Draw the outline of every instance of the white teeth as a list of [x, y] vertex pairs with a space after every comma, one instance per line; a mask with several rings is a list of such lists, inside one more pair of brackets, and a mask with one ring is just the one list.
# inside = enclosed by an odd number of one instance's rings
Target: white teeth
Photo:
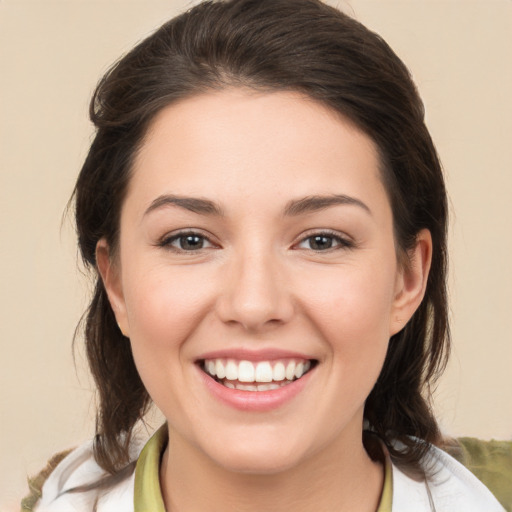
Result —
[[307, 360], [298, 361], [294, 360], [268, 361], [253, 362], [246, 360], [239, 361], [232, 359], [220, 359], [213, 359], [205, 360], [203, 366], [204, 371], [213, 377], [217, 377], [218, 380], [232, 381], [237, 389], [240, 389], [235, 382], [242, 383], [284, 383], [288, 383], [303, 376], [311, 367], [311, 361]]
[[236, 389], [247, 391], [257, 391], [258, 389], [259, 388], [255, 385], [251, 385], [247, 384], [244, 385], [240, 384], [236, 386], [235, 385]]
[[226, 378], [229, 380], [237, 380], [238, 378], [238, 365], [232, 360], [228, 360], [227, 364], [226, 365]]
[[293, 379], [295, 375], [295, 363], [294, 361], [290, 361], [287, 366], [286, 368], [285, 375], [287, 380], [293, 380]]
[[223, 362], [219, 359], [217, 359], [215, 365], [215, 373], [218, 378], [221, 379], [225, 378], [225, 368]]
[[301, 361], [296, 367], [295, 370], [294, 375], [295, 373], [295, 377], [300, 378], [300, 376], [302, 376], [304, 372], [304, 365]]
[[273, 390], [278, 389], [284, 385], [276, 384], [268, 384], [267, 386], [268, 390]]
[[254, 365], [249, 361], [240, 361], [238, 368], [238, 380], [241, 382], [255, 382], [255, 372]]
[[285, 368], [283, 363], [279, 362], [277, 363], [276, 363], [273, 369], [273, 376], [272, 380], [277, 381], [281, 381], [285, 379]]
[[259, 392], [264, 391], [268, 391], [278, 389], [287, 384], [268, 383], [270, 384], [236, 384], [234, 385], [230, 382], [225, 382], [224, 385], [229, 388], [247, 391], [255, 391]]
[[255, 382], [272, 382], [273, 378], [273, 373], [272, 368], [269, 362], [259, 362], [256, 367], [255, 376]]

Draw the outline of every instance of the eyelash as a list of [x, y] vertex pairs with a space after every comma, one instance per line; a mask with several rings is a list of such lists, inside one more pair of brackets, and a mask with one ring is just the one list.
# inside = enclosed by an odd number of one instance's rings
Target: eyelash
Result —
[[199, 252], [204, 249], [208, 249], [210, 247], [199, 247], [199, 249], [185, 249], [181, 247], [178, 247], [171, 245], [175, 242], [184, 241], [188, 237], [193, 237], [207, 243], [213, 247], [217, 246], [210, 240], [210, 238], [203, 234], [203, 233], [191, 230], [179, 232], [169, 236], [165, 236], [158, 242], [158, 246], [172, 251], [178, 253], [190, 253]]
[[353, 241], [346, 237], [341, 236], [338, 232], [327, 230], [321, 230], [323, 231], [314, 232], [309, 234], [301, 239], [295, 246], [297, 246], [309, 240], [310, 242], [312, 239], [319, 238], [329, 239], [336, 243], [335, 247], [330, 247], [323, 249], [303, 248], [306, 250], [310, 250], [316, 253], [329, 252], [338, 250], [343, 249], [352, 249], [356, 246]]
[[[201, 250], [217, 246], [207, 236], [200, 232], [190, 230], [181, 232], [162, 238], [157, 245], [160, 247], [165, 248], [178, 253], [187, 253], [200, 252]], [[301, 239], [295, 246], [299, 249], [310, 250], [316, 253], [329, 252], [342, 249], [352, 249], [355, 245], [353, 241], [340, 235], [339, 233], [325, 230], [309, 234]], [[335, 243], [336, 245], [323, 249], [305, 248], [299, 246], [309, 240], [311, 242], [314, 238], [318, 239], [322, 238], [331, 240], [331, 244]], [[200, 244], [202, 241], [202, 246], [196, 249], [189, 249], [174, 246], [173, 243], [183, 241], [188, 237], [193, 237], [197, 239]], [[204, 243], [208, 243], [210, 247], [204, 247]]]

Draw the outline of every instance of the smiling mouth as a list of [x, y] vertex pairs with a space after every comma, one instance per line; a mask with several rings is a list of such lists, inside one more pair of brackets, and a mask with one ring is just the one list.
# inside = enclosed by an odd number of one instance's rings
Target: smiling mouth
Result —
[[281, 388], [301, 378], [316, 366], [317, 360], [299, 359], [284, 359], [273, 361], [263, 361], [253, 362], [246, 360], [241, 360], [217, 358], [215, 359], [207, 359], [199, 361], [200, 368], [208, 375], [227, 388], [245, 391], [269, 391]]

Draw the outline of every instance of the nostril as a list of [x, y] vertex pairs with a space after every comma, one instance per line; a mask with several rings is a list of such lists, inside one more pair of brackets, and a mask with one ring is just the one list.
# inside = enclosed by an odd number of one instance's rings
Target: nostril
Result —
[[233, 261], [231, 273], [225, 276], [225, 284], [222, 295], [218, 297], [217, 309], [220, 319], [226, 324], [242, 326], [245, 331], [252, 332], [279, 326], [289, 321], [293, 317], [294, 308], [288, 292], [288, 285], [281, 272], [274, 268], [276, 263], [267, 253], [263, 255], [248, 254], [244, 250], [244, 260], [238, 263]]

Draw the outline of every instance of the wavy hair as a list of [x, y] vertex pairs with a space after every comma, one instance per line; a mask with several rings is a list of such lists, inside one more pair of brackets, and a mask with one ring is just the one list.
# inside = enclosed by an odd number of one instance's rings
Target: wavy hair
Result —
[[[382, 38], [349, 16], [317, 0], [234, 0], [204, 2], [164, 24], [114, 65], [99, 82], [90, 104], [90, 117], [97, 130], [74, 190], [76, 221], [80, 251], [86, 266], [90, 268], [96, 281], [94, 294], [83, 321], [87, 358], [100, 395], [96, 426], [95, 459], [105, 470], [114, 475], [130, 462], [128, 449], [134, 426], [146, 413], [151, 401], [136, 370], [129, 343], [119, 330], [96, 266], [95, 255], [97, 241], [104, 236], [114, 253], [118, 243], [120, 212], [129, 182], [134, 158], [155, 115], [169, 104], [200, 93], [237, 86], [263, 91], [299, 91], [349, 119], [373, 140], [379, 148], [382, 178], [391, 204], [398, 257], [404, 262], [420, 230], [427, 228], [433, 237], [433, 257], [424, 300], [404, 329], [392, 337], [381, 374], [366, 402], [364, 415], [372, 430], [382, 437], [396, 462], [418, 470], [430, 443], [440, 442], [440, 432], [430, 406], [431, 386], [445, 366], [449, 344], [446, 284], [446, 248], [447, 200], [440, 162], [425, 123], [423, 105], [407, 68]], [[397, 450], [395, 440], [402, 442]]]

